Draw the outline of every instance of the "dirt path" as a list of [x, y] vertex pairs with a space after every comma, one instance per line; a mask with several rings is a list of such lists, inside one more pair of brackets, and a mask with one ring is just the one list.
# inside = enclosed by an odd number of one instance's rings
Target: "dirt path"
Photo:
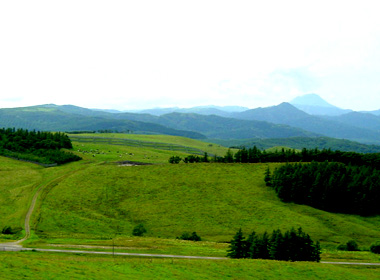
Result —
[[65, 179], [73, 174], [83, 170], [87, 168], [88, 167], [83, 167], [76, 170], [71, 171], [64, 174], [51, 180], [47, 183], [45, 184], [41, 183], [33, 197], [29, 208], [24, 221], [25, 236], [21, 239], [13, 242], [1, 243], [0, 242], [0, 247], [9, 247], [22, 248], [22, 247], [21, 243], [25, 241], [30, 237], [31, 233], [31, 227], [30, 225], [31, 217], [35, 209], [36, 204], [38, 199], [43, 191], [48, 188], [56, 185]]

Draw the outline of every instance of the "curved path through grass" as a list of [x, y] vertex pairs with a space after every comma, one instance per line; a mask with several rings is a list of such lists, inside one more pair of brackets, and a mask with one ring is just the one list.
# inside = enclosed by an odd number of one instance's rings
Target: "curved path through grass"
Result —
[[79, 169], [78, 169], [64, 174], [51, 180], [47, 183], [45, 184], [41, 184], [38, 188], [33, 197], [29, 208], [25, 217], [24, 224], [25, 236], [21, 239], [16, 241], [3, 243], [0, 243], [0, 247], [6, 247], [23, 248], [22, 243], [28, 239], [29, 239], [31, 235], [30, 224], [31, 217], [35, 209], [36, 204], [38, 199], [43, 191], [49, 187], [53, 187], [52, 186], [57, 184], [65, 179], [69, 176], [73, 174], [86, 168], [88, 167], [84, 167]]

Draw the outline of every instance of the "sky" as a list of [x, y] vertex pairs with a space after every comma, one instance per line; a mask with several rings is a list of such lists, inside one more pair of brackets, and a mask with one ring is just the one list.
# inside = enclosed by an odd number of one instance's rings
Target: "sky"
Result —
[[309, 93], [316, 93], [328, 102], [341, 108], [359, 110], [376, 110], [380, 108], [380, 2], [364, 0], [356, 1], [321, 0], [315, 1], [270, 1], [208, 0], [112, 1], [84, 0], [10, 1], [0, 0], [0, 108], [17, 107], [54, 103], [58, 105], [71, 104], [88, 108], [116, 109], [121, 110], [161, 107], [190, 107], [204, 105], [234, 105], [252, 108], [272, 106]]

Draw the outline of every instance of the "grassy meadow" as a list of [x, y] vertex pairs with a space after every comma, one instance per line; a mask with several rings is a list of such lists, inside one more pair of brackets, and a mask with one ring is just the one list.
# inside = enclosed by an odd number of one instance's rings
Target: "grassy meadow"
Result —
[[[248, 234], [254, 230], [259, 233], [279, 228], [284, 231], [292, 227], [302, 227], [313, 239], [321, 241], [326, 248], [334, 248], [339, 244], [354, 238], [360, 245], [368, 247], [371, 243], [380, 238], [380, 217], [364, 217], [324, 212], [304, 205], [288, 204], [279, 201], [274, 192], [264, 184], [263, 177], [267, 164], [209, 164], [186, 164], [172, 165], [168, 164], [144, 166], [129, 166], [125, 167], [112, 164], [94, 165], [74, 174], [56, 185], [44, 200], [39, 214], [36, 218], [36, 234], [48, 240], [75, 239], [102, 240], [122, 236], [131, 236], [132, 230], [136, 225], [142, 223], [148, 231], [146, 235], [150, 237], [175, 238], [183, 233], [196, 231], [205, 241], [216, 242], [228, 242], [240, 227]], [[272, 169], [279, 164], [268, 164]]]
[[259, 260], [199, 260], [144, 258], [122, 257], [81, 255], [75, 254], [60, 254], [29, 252], [2, 252], [0, 256], [0, 279], [22, 279], [26, 278], [39, 279], [165, 279], [278, 279], [319, 279], [356, 280], [379, 279], [380, 268], [362, 266], [343, 266], [324, 264], [301, 262], [296, 263]]
[[[371, 243], [380, 239], [380, 216], [366, 217], [325, 212], [304, 205], [286, 204], [280, 201], [273, 190], [264, 185], [264, 173], [268, 166], [273, 169], [281, 164], [276, 163], [262, 164], [232, 164], [210, 163], [172, 165], [168, 163], [169, 156], [187, 156], [186, 152], [179, 150], [160, 149], [152, 145], [131, 146], [99, 141], [73, 141], [74, 152], [83, 157], [82, 161], [50, 168], [0, 157], [0, 226], [23, 227], [25, 216], [32, 198], [39, 187], [44, 188], [32, 217], [32, 237], [24, 243], [25, 246], [55, 248], [60, 247], [87, 250], [113, 250], [129, 252], [223, 257], [227, 253], [228, 243], [239, 228], [247, 235], [253, 231], [260, 233], [280, 228], [283, 232], [293, 227], [300, 227], [315, 240], [320, 240], [323, 249], [322, 260], [369, 262], [380, 262], [380, 256], [367, 252], [344, 252], [336, 250], [337, 245], [355, 239], [360, 248], [368, 250]], [[376, 279], [374, 275], [379, 275], [379, 268], [336, 266], [319, 264], [245, 260], [173, 260], [129, 258], [121, 257], [116, 258], [29, 252], [18, 253], [0, 252], [0, 276], [2, 280], [34, 276], [34, 279], [86, 278], [99, 279], [116, 278], [143, 279], [147, 278], [172, 279], [269, 279], [302, 279]], [[169, 136], [106, 134], [88, 134], [89, 137], [121, 138], [194, 148], [211, 154], [224, 155], [228, 149], [220, 146], [186, 138]], [[194, 231], [203, 239], [200, 243], [175, 239], [185, 232]], [[142, 223], [148, 231], [143, 237], [132, 236], [132, 229]], [[125, 161], [145, 162], [152, 165], [123, 166], [119, 163]], [[0, 235], [1, 240], [20, 237]]]

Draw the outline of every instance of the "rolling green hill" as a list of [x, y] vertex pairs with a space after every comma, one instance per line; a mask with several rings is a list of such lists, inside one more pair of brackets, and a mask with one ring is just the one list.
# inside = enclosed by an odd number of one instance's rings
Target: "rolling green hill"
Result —
[[67, 106], [45, 105], [43, 106], [36, 106], [19, 108], [5, 109], [0, 109], [0, 127], [9, 127], [22, 128], [31, 130], [52, 131], [91, 131], [104, 130], [113, 131], [155, 134], [164, 134], [189, 137], [189, 138], [202, 139], [206, 136], [196, 132], [178, 130], [166, 127], [159, 124], [128, 120], [124, 119], [119, 119], [109, 118], [114, 114], [95, 111], [74, 106]]
[[[379, 217], [366, 218], [358, 216], [329, 213], [301, 205], [282, 203], [270, 188], [265, 187], [263, 177], [267, 164], [190, 164], [170, 165], [160, 165], [129, 167], [123, 167], [112, 165], [96, 165], [76, 173], [60, 183], [51, 190], [41, 206], [41, 212], [37, 218], [36, 234], [49, 240], [66, 238], [91, 239], [104, 239], [111, 235], [130, 236], [133, 227], [142, 222], [148, 230], [148, 236], [155, 237], [175, 238], [185, 232], [196, 231], [205, 241], [227, 242], [241, 226], [248, 231], [254, 230], [258, 232], [270, 231], [276, 228], [286, 229], [300, 226], [315, 239], [320, 240], [324, 246], [336, 247], [340, 243], [355, 238], [359, 244], [367, 246], [376, 239], [380, 239]], [[272, 169], [279, 164], [269, 164]]]
[[[254, 230], [258, 233], [280, 228], [284, 231], [300, 226], [315, 240], [319, 240], [323, 246], [322, 260], [353, 260], [369, 262], [378, 262], [378, 256], [367, 252], [337, 252], [335, 246], [353, 239], [364, 249], [380, 237], [380, 216], [367, 217], [330, 213], [303, 205], [287, 204], [280, 201], [272, 189], [265, 186], [263, 178], [268, 165], [271, 169], [282, 164], [217, 164], [212, 163], [171, 165], [166, 162], [170, 155], [187, 155], [186, 150], [169, 150], [167, 146], [174, 145], [214, 153], [225, 153], [228, 149], [218, 145], [180, 137], [151, 135], [89, 134], [80, 137], [90, 137], [89, 141], [73, 140], [74, 152], [83, 157], [82, 161], [51, 168], [47, 168], [0, 157], [1, 204], [0, 226], [21, 227], [32, 196], [40, 186], [45, 186], [32, 217], [32, 238], [25, 243], [29, 246], [55, 248], [60, 247], [89, 249], [112, 250], [131, 252], [225, 257], [229, 241], [240, 226], [246, 235]], [[61, 273], [66, 276], [100, 279], [114, 274], [115, 270], [123, 277], [142, 279], [163, 276], [168, 279], [189, 276], [204, 278], [219, 279], [221, 270], [232, 277], [267, 277], [288, 279], [294, 275], [300, 279], [307, 277], [339, 279], [370, 279], [378, 273], [377, 269], [352, 268], [320, 264], [241, 260], [169, 260], [126, 258], [96, 257], [77, 255], [60, 255], [53, 253], [24, 253], [4, 252], [1, 259], [0, 277], [7, 280], [8, 273], [33, 277], [37, 272], [49, 278]], [[199, 242], [176, 240], [182, 233], [196, 231], [203, 241]], [[132, 237], [132, 229], [141, 222], [148, 230], [144, 237]], [[126, 161], [144, 162], [155, 164], [135, 166], [124, 165]], [[135, 141], [141, 145], [126, 145], [117, 141]], [[20, 237], [0, 235], [0, 239], [14, 239]]]
[[[234, 114], [235, 118], [247, 120], [256, 120], [272, 122], [273, 123], [287, 125], [298, 128], [324, 136], [350, 140], [365, 143], [376, 144], [380, 144], [380, 131], [361, 126], [355, 126], [363, 122], [359, 120], [352, 120], [349, 122], [338, 121], [346, 119], [343, 117], [329, 117], [327, 120], [325, 117], [313, 116], [306, 113], [300, 110], [288, 103], [281, 103], [280, 105], [271, 107], [254, 109], [239, 113]], [[348, 113], [352, 116], [356, 116], [357, 114]]]

